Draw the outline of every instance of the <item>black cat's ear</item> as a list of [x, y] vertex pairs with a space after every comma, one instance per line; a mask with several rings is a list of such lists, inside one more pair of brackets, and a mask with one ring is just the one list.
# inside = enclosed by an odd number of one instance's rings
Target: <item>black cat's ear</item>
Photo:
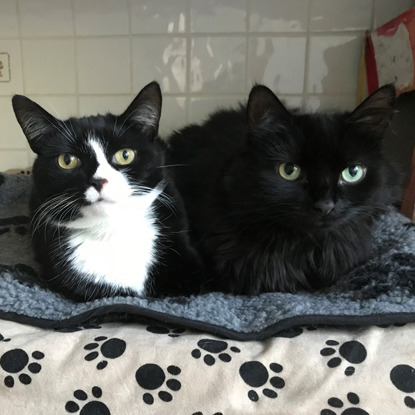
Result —
[[159, 122], [161, 114], [162, 98], [160, 86], [157, 82], [153, 81], [144, 87], [129, 106], [125, 112], [121, 115], [127, 122], [131, 122], [137, 124], [146, 131], [155, 136], [158, 132]]
[[255, 85], [252, 89], [249, 95], [247, 110], [249, 120], [252, 125], [256, 126], [271, 120], [285, 118], [290, 116], [289, 112], [277, 97], [270, 89], [263, 85]]
[[26, 137], [31, 148], [35, 153], [39, 153], [40, 149], [40, 144], [39, 140], [48, 132], [49, 132], [58, 121], [38, 104], [26, 97], [21, 95], [15, 95], [12, 99], [12, 104], [17, 120], [21, 127]]
[[391, 83], [380, 88], [363, 101], [350, 115], [350, 121], [356, 126], [366, 130], [371, 131], [381, 137], [389, 124], [394, 112], [394, 108], [396, 97], [395, 87]]

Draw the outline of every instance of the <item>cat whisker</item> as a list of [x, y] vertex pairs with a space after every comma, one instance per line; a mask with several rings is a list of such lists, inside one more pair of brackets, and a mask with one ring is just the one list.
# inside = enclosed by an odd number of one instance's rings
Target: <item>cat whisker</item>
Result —
[[43, 226], [45, 227], [45, 233], [46, 231], [46, 227], [51, 224], [55, 220], [59, 224], [62, 216], [66, 213], [67, 209], [74, 208], [75, 210], [75, 205], [79, 198], [69, 194], [61, 193], [49, 199], [42, 203], [34, 213], [31, 220], [30, 225], [32, 232], [36, 232], [38, 230]]
[[178, 167], [189, 167], [192, 165], [190, 164], [171, 164], [169, 165], [163, 165], [155, 167], [157, 168], [161, 168]]

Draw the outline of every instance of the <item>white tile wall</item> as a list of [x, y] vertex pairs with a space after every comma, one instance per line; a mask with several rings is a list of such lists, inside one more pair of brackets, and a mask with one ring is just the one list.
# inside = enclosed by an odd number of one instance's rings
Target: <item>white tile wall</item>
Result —
[[234, 106], [239, 101], [245, 101], [252, 85], [260, 81], [270, 87], [290, 106], [300, 106], [310, 109], [352, 109], [356, 101], [357, 80], [365, 30], [375, 28], [415, 5], [415, 0], [121, 0], [0, 0], [0, 52], [10, 56], [10, 82], [0, 79], [0, 170], [12, 167], [24, 167], [33, 160], [33, 156], [15, 119], [9, 99], [16, 93], [28, 95], [58, 117], [94, 114], [108, 112], [121, 113], [143, 86], [155, 79], [161, 83], [164, 98], [160, 131], [163, 136], [189, 122], [198, 122], [218, 107]]
[[77, 66], [76, 72], [78, 80], [78, 92], [81, 94], [118, 94], [129, 93], [131, 89], [130, 58], [130, 43], [128, 38], [124, 37], [94, 38], [84, 38], [76, 40], [76, 56]]
[[308, 26], [309, 8], [309, 0], [250, 0], [250, 5], [249, 28], [251, 32], [267, 32], [271, 33], [286, 32], [305, 32]]
[[73, 33], [73, 22], [71, 4], [71, 0], [18, 0], [18, 6], [20, 21], [20, 27], [21, 35], [25, 37], [40, 36], [44, 37], [71, 36]]
[[245, 37], [221, 37], [212, 36], [192, 39], [191, 52], [190, 83], [190, 91], [196, 93], [240, 93], [245, 91], [245, 79], [246, 41]]
[[76, 94], [75, 43], [73, 39], [53, 39], [49, 38], [45, 39], [33, 39], [25, 38], [21, 40], [22, 46], [22, 57], [23, 69], [24, 91], [27, 94]]
[[187, 66], [186, 67], [187, 46], [186, 39], [172, 36], [134, 36], [132, 39], [132, 54], [133, 90], [138, 92], [138, 89], [154, 79], [158, 81], [161, 85], [164, 93], [184, 93], [186, 89], [186, 78]]

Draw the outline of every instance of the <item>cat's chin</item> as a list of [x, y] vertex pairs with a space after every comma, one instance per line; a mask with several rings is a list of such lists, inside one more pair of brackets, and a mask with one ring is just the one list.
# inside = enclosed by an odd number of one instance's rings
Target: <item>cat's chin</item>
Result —
[[116, 208], [118, 204], [117, 202], [101, 198], [101, 199], [93, 203], [86, 206], [82, 209], [82, 212], [85, 217], [103, 216], [107, 216], [112, 214]]
[[311, 223], [310, 221], [310, 227], [314, 228], [315, 229], [324, 231], [326, 230], [328, 231], [340, 225], [342, 221], [337, 218], [330, 216], [326, 217], [319, 217], [315, 218]]

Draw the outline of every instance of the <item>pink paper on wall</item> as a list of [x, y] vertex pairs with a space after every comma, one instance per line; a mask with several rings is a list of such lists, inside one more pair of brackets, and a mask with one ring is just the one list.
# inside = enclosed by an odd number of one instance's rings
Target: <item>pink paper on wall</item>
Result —
[[373, 31], [366, 34], [365, 55], [366, 76], [368, 93], [372, 93], [381, 86], [389, 83], [393, 83], [397, 90], [398, 95], [405, 92], [415, 89], [415, 66], [414, 62], [415, 56], [415, 8], [407, 11]]

